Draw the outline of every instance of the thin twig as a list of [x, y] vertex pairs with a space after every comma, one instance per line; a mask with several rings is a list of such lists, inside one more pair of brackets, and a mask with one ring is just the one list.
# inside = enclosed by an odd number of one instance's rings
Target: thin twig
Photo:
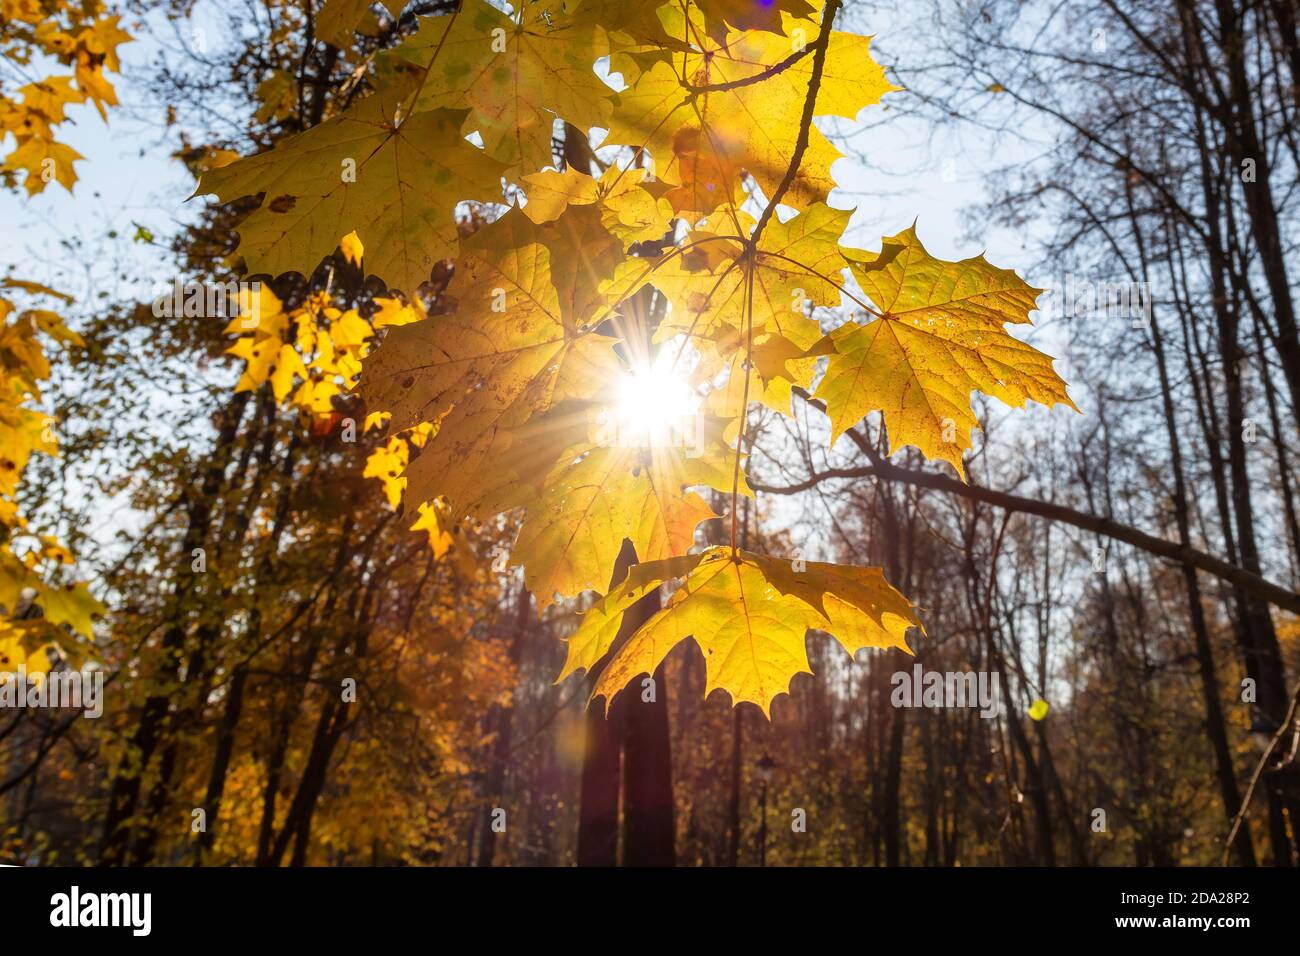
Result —
[[1291, 731], [1300, 701], [1300, 683], [1297, 683], [1296, 688], [1292, 695], [1286, 715], [1256, 765], [1243, 799], [1224, 844], [1220, 865], [1228, 866], [1231, 849], [1251, 804], [1253, 794], [1263, 774], [1273, 752], [1283, 737]]

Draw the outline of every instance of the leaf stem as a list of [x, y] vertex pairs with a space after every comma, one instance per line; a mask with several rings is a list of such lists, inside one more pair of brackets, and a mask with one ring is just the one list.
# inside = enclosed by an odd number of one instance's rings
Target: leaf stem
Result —
[[746, 430], [750, 383], [752, 377], [753, 307], [754, 258], [751, 249], [747, 254], [745, 304], [747, 342], [745, 360], [740, 364], [744, 374], [744, 380], [735, 458], [733, 470], [733, 484], [731, 492], [731, 526], [730, 543], [733, 559], [737, 557], [738, 484], [741, 458]]
[[755, 248], [761, 235], [787, 191], [792, 186], [809, 143], [810, 133], [834, 19], [840, 9], [842, 0], [828, 0], [823, 12], [821, 28], [814, 45], [814, 53], [808, 90], [800, 123], [800, 129], [792, 159], [784, 177], [765, 208], [751, 236], [750, 242]]
[[880, 318], [885, 318], [885, 313], [877, 310], [868, 303], [860, 299], [847, 289], [843, 284], [813, 268], [797, 260], [779, 253], [765, 250], [760, 253], [764, 256], [780, 260], [800, 268], [831, 286], [854, 302], [867, 312]]
[[683, 84], [690, 92], [698, 94], [713, 92], [724, 92], [742, 88], [762, 82], [781, 73], [805, 57], [809, 53], [809, 48], [805, 46], [778, 62], [753, 75], [735, 80], [711, 84], [695, 85], [688, 83]]
[[841, 7], [841, 0], [828, 0], [824, 9], [819, 33], [814, 45], [813, 62], [798, 135], [789, 167], [763, 211], [746, 244], [744, 256], [746, 271], [745, 313], [746, 317], [746, 353], [742, 368], [745, 375], [731, 491], [731, 548], [733, 559], [737, 558], [737, 521], [740, 462], [746, 430], [749, 389], [752, 376], [753, 324], [753, 292], [754, 274], [757, 267], [758, 243], [777, 206], [793, 183], [809, 143], [811, 127], [834, 19]]

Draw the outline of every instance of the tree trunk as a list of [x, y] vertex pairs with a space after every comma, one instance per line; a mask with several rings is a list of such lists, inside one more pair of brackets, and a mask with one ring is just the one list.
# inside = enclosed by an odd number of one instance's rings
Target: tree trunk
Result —
[[[486, 800], [483, 808], [482, 835], [477, 864], [481, 867], [492, 867], [497, 834], [492, 825], [494, 809], [502, 799], [507, 765], [512, 742], [513, 706], [493, 706], [493, 722], [496, 729], [492, 758], [487, 777], [485, 791]], [[529, 630], [531, 607], [531, 594], [521, 582], [517, 599], [517, 610], [514, 633], [509, 653], [511, 663], [517, 670]]]
[[[624, 808], [623, 817], [623, 866], [675, 866], [675, 828], [668, 709], [668, 691], [664, 663], [654, 673], [655, 700], [647, 701], [644, 693], [627, 698], [623, 766]], [[659, 609], [660, 602], [657, 591], [647, 609], [646, 618]], [[640, 689], [638, 684], [624, 693], [633, 693]]]
[[[607, 714], [598, 703], [588, 707], [576, 860], [579, 866], [614, 866], [618, 861], [620, 775], [624, 778], [624, 839], [634, 841], [624, 847], [624, 862], [629, 865], [671, 865], [675, 858], [672, 789], [666, 689], [662, 666], [655, 674], [656, 703], [642, 702], [641, 677], [633, 680], [609, 707]], [[626, 611], [610, 650], [592, 670], [592, 681], [627, 638], [661, 608], [659, 593], [656, 589], [636, 602]], [[619, 583], [638, 559], [630, 542], [625, 540], [611, 579], [611, 588]], [[620, 752], [627, 738], [629, 766], [620, 774]]]
[[734, 707], [732, 713], [732, 738], [728, 803], [728, 829], [727, 864], [733, 868], [739, 866], [739, 852], [741, 833], [740, 815], [743, 749], [743, 711], [738, 707]]

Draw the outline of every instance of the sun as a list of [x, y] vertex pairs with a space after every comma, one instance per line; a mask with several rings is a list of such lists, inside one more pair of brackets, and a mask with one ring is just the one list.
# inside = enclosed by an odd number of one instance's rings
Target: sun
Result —
[[616, 446], [660, 448], [681, 446], [690, 434], [693, 422], [699, 408], [699, 396], [690, 386], [681, 363], [673, 362], [674, 350], [662, 349], [653, 361], [637, 361], [616, 383], [608, 424], [612, 433], [608, 437]]

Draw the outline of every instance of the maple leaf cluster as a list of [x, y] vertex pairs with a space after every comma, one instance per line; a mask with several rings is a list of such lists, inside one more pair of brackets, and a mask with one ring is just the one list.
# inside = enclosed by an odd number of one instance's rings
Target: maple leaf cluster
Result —
[[[62, 585], [51, 581], [57, 571], [73, 562], [73, 557], [58, 539], [33, 529], [14, 501], [22, 474], [33, 453], [56, 454], [58, 449], [51, 418], [34, 406], [41, 398], [40, 383], [49, 377], [50, 365], [43, 338], [48, 337], [61, 346], [81, 346], [81, 339], [54, 310], [36, 308], [20, 309], [15, 300], [17, 295], [69, 301], [68, 297], [44, 286], [23, 280], [0, 278], [0, 390], [0, 530], [0, 673], [23, 668], [33, 674], [49, 670], [49, 648], [75, 660], [88, 646], [69, 638], [68, 630], [88, 639], [92, 634], [91, 615], [104, 613], [104, 607], [92, 596], [85, 582]], [[40, 607], [40, 615], [27, 613], [32, 606]]]
[[[417, 299], [412, 305], [396, 298], [376, 296], [372, 313], [365, 318], [357, 308], [340, 308], [327, 292], [311, 294], [298, 307], [288, 308], [266, 284], [256, 283], [239, 289], [234, 306], [236, 313], [224, 331], [236, 339], [226, 352], [245, 362], [235, 390], [254, 392], [268, 384], [276, 401], [300, 412], [313, 434], [326, 434], [345, 425], [338, 403], [355, 387], [362, 366], [361, 359], [382, 329], [408, 324], [428, 317]], [[399, 507], [407, 481], [404, 474], [414, 449], [423, 448], [434, 428], [431, 423], [421, 423], [390, 436], [370, 452], [362, 476], [379, 480], [391, 507]], [[420, 501], [412, 530], [425, 531], [435, 558], [444, 557], [463, 536], [441, 501]], [[384, 427], [391, 415], [380, 410], [366, 416], [360, 425], [353, 419], [351, 441], [356, 431], [367, 432]], [[364, 249], [353, 235], [341, 243], [345, 258], [359, 264]], [[458, 551], [465, 573], [472, 573], [468, 546]]]
[[47, 57], [72, 70], [71, 74], [55, 74], [23, 85], [14, 90], [0, 89], [0, 144], [12, 137], [14, 144], [0, 163], [0, 173], [11, 186], [21, 173], [23, 186], [30, 196], [41, 192], [53, 180], [70, 190], [76, 180], [74, 162], [84, 159], [76, 150], [56, 140], [55, 129], [66, 120], [68, 106], [90, 102], [104, 119], [108, 108], [119, 103], [106, 71], [119, 71], [118, 47], [132, 39], [119, 25], [120, 16], [105, 14], [103, 3], [29, 0], [0, 0], [0, 57], [23, 67]]
[[[878, 412], [894, 449], [909, 444], [961, 471], [972, 427], [971, 391], [978, 390], [1013, 405], [1071, 403], [1049, 357], [1006, 332], [1006, 323], [1028, 323], [1038, 291], [980, 257], [950, 263], [929, 255], [913, 228], [884, 239], [879, 254], [841, 244], [852, 212], [828, 205], [838, 151], [813, 121], [819, 117], [855, 118], [896, 88], [870, 54], [870, 39], [832, 29], [839, 2], [701, 0], [641, 5], [609, 0], [539, 0], [507, 13], [483, 0], [465, 0], [456, 13], [420, 19], [415, 33], [373, 59], [367, 96], [271, 150], [206, 171], [198, 189], [227, 202], [260, 194], [262, 203], [241, 222], [238, 255], [252, 273], [308, 272], [346, 237], [364, 252], [364, 269], [412, 302], [437, 263], [454, 263], [437, 311], [390, 327], [342, 357], [311, 339], [321, 324], [299, 324], [292, 347], [282, 333], [239, 340], [251, 385], [269, 378], [282, 398], [299, 378], [295, 401], [308, 406], [319, 397], [303, 350], [324, 356], [344, 386], [357, 380], [369, 414], [382, 414], [395, 437], [418, 430], [419, 455], [398, 444], [374, 469], [389, 491], [455, 522], [517, 511], [523, 516], [512, 556], [541, 607], [591, 591], [602, 594], [570, 639], [564, 674], [599, 670], [594, 691], [608, 700], [689, 637], [702, 648], [712, 688], [767, 710], [797, 672], [808, 671], [806, 632], [827, 630], [847, 649], [901, 646], [920, 618], [878, 570], [754, 555], [731, 545], [697, 550], [698, 525], [716, 516], [697, 488], [738, 496], [749, 493], [741, 465], [751, 402], [790, 415], [792, 395], [813, 393], [825, 403], [834, 437]], [[689, 383], [697, 422], [690, 443], [613, 442], [602, 426], [629, 377], [664, 363]], [[666, 605], [630, 636], [619, 634], [624, 611], [651, 590], [676, 582]], [[331, 43], [364, 26], [370, 5], [336, 0], [326, 7]], [[603, 135], [585, 170], [555, 152], [558, 132], [584, 146]], [[462, 228], [466, 203], [494, 211], [479, 229]], [[625, 540], [641, 562], [615, 581]]]
[[[84, 582], [54, 584], [60, 570], [73, 563], [73, 557], [58, 539], [33, 529], [14, 501], [25, 467], [33, 453], [57, 454], [53, 421], [36, 407], [41, 398], [40, 383], [50, 375], [49, 347], [78, 348], [83, 342], [51, 308], [20, 308], [17, 297], [69, 304], [71, 298], [41, 284], [10, 276], [0, 281], [0, 419], [0, 672], [22, 668], [37, 674], [49, 669], [49, 649], [75, 661], [90, 647], [80, 639], [92, 637], [92, 615], [105, 611]], [[90, 102], [103, 118], [118, 99], [105, 71], [119, 70], [118, 47], [131, 39], [119, 26], [119, 19], [94, 0], [0, 0], [0, 56], [24, 76], [26, 67], [51, 60], [71, 70], [15, 87], [0, 82], [0, 182], [6, 189], [22, 188], [29, 197], [41, 193], [51, 181], [71, 190], [76, 180], [74, 163], [84, 157], [56, 138], [56, 129], [68, 119], [67, 107]]]

